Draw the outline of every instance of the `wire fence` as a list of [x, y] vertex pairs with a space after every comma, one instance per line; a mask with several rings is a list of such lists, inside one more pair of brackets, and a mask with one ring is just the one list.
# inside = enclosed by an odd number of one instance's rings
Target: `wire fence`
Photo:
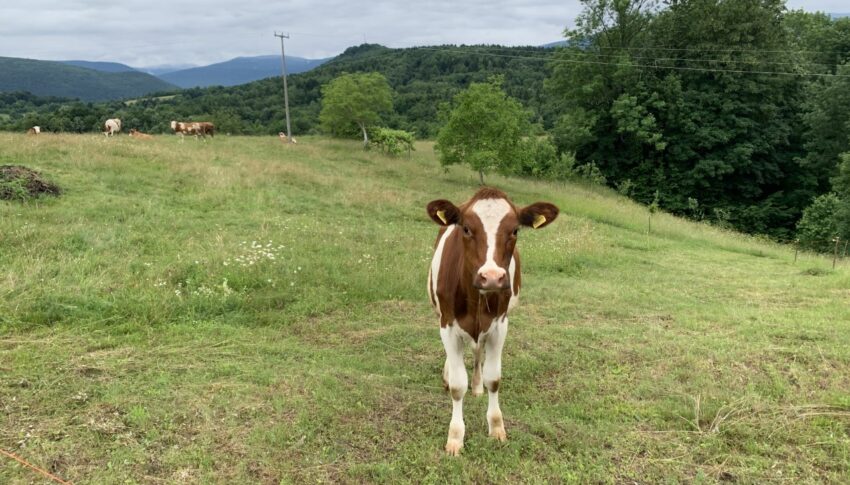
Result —
[[[831, 239], [819, 240], [807, 240], [806, 243], [821, 243], [832, 246], [832, 268], [835, 269], [836, 265], [839, 260], [844, 261], [847, 257], [848, 248], [850, 244], [850, 240], [842, 239], [838, 236]], [[796, 263], [801, 252], [800, 241], [799, 239], [795, 239], [793, 244], [794, 248], [794, 263]]]

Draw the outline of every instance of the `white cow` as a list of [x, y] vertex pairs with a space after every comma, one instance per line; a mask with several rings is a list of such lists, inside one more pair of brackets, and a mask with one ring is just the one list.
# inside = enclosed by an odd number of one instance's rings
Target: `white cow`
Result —
[[106, 120], [102, 129], [103, 133], [108, 137], [120, 133], [122, 125], [121, 120], [116, 118], [117, 119], [110, 119]]

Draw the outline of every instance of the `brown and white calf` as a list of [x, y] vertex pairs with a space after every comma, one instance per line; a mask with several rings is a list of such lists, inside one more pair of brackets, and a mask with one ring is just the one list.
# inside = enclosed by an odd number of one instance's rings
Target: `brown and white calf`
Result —
[[440, 319], [440, 334], [446, 353], [443, 381], [452, 398], [453, 408], [445, 450], [449, 455], [457, 455], [462, 447], [465, 430], [462, 409], [463, 398], [468, 386], [467, 373], [463, 358], [465, 345], [471, 343], [474, 353], [472, 395], [481, 396], [486, 386], [489, 394], [487, 417], [490, 436], [504, 442], [507, 438], [498, 399], [501, 371], [501, 355], [508, 327], [507, 313], [516, 304], [521, 286], [520, 260], [516, 245], [520, 227], [542, 228], [554, 221], [559, 213], [558, 208], [550, 203], [538, 202], [522, 208], [515, 206], [502, 191], [483, 187], [470, 200], [458, 206], [447, 200], [434, 200], [427, 205], [428, 215], [440, 226], [428, 279], [429, 298]]

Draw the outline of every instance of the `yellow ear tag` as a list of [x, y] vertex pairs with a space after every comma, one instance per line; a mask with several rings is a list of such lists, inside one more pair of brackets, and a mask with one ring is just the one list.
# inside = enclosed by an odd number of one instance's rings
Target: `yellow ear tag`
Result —
[[544, 224], [547, 220], [545, 216], [541, 214], [538, 214], [535, 218], [532, 225], [535, 229]]
[[447, 221], [445, 215], [445, 211], [441, 210], [437, 210], [436, 213], [437, 217], [445, 224], [447, 224]]

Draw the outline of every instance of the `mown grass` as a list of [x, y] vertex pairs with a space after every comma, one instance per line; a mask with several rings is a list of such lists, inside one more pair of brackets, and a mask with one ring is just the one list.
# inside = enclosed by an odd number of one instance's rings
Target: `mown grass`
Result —
[[[505, 445], [486, 438], [486, 398], [465, 400], [467, 439], [461, 458], [449, 459], [442, 452], [451, 406], [440, 381], [443, 357], [436, 319], [427, 305], [424, 282], [436, 228], [423, 213], [425, 204], [436, 197], [462, 201], [476, 189], [476, 174], [457, 168], [444, 172], [436, 163], [429, 143], [419, 143], [411, 159], [392, 159], [359, 150], [357, 143], [308, 138], [289, 148], [272, 138], [220, 137], [205, 144], [162, 137], [151, 143], [91, 136], [24, 136], [0, 134], [0, 164], [13, 163], [40, 170], [65, 190], [60, 198], [0, 203], [0, 446], [77, 483], [504, 482], [676, 482], [807, 483], [844, 481], [850, 474], [850, 276], [843, 261], [833, 272], [830, 260], [806, 254], [794, 265], [790, 248], [658, 214], [646, 234], [646, 210], [603, 189], [494, 177], [489, 180], [523, 204], [546, 199], [562, 207], [561, 218], [545, 230], [521, 233], [525, 285], [520, 307], [514, 312], [504, 358], [502, 404], [509, 440]], [[0, 483], [40, 482], [34, 473], [0, 456]]]

